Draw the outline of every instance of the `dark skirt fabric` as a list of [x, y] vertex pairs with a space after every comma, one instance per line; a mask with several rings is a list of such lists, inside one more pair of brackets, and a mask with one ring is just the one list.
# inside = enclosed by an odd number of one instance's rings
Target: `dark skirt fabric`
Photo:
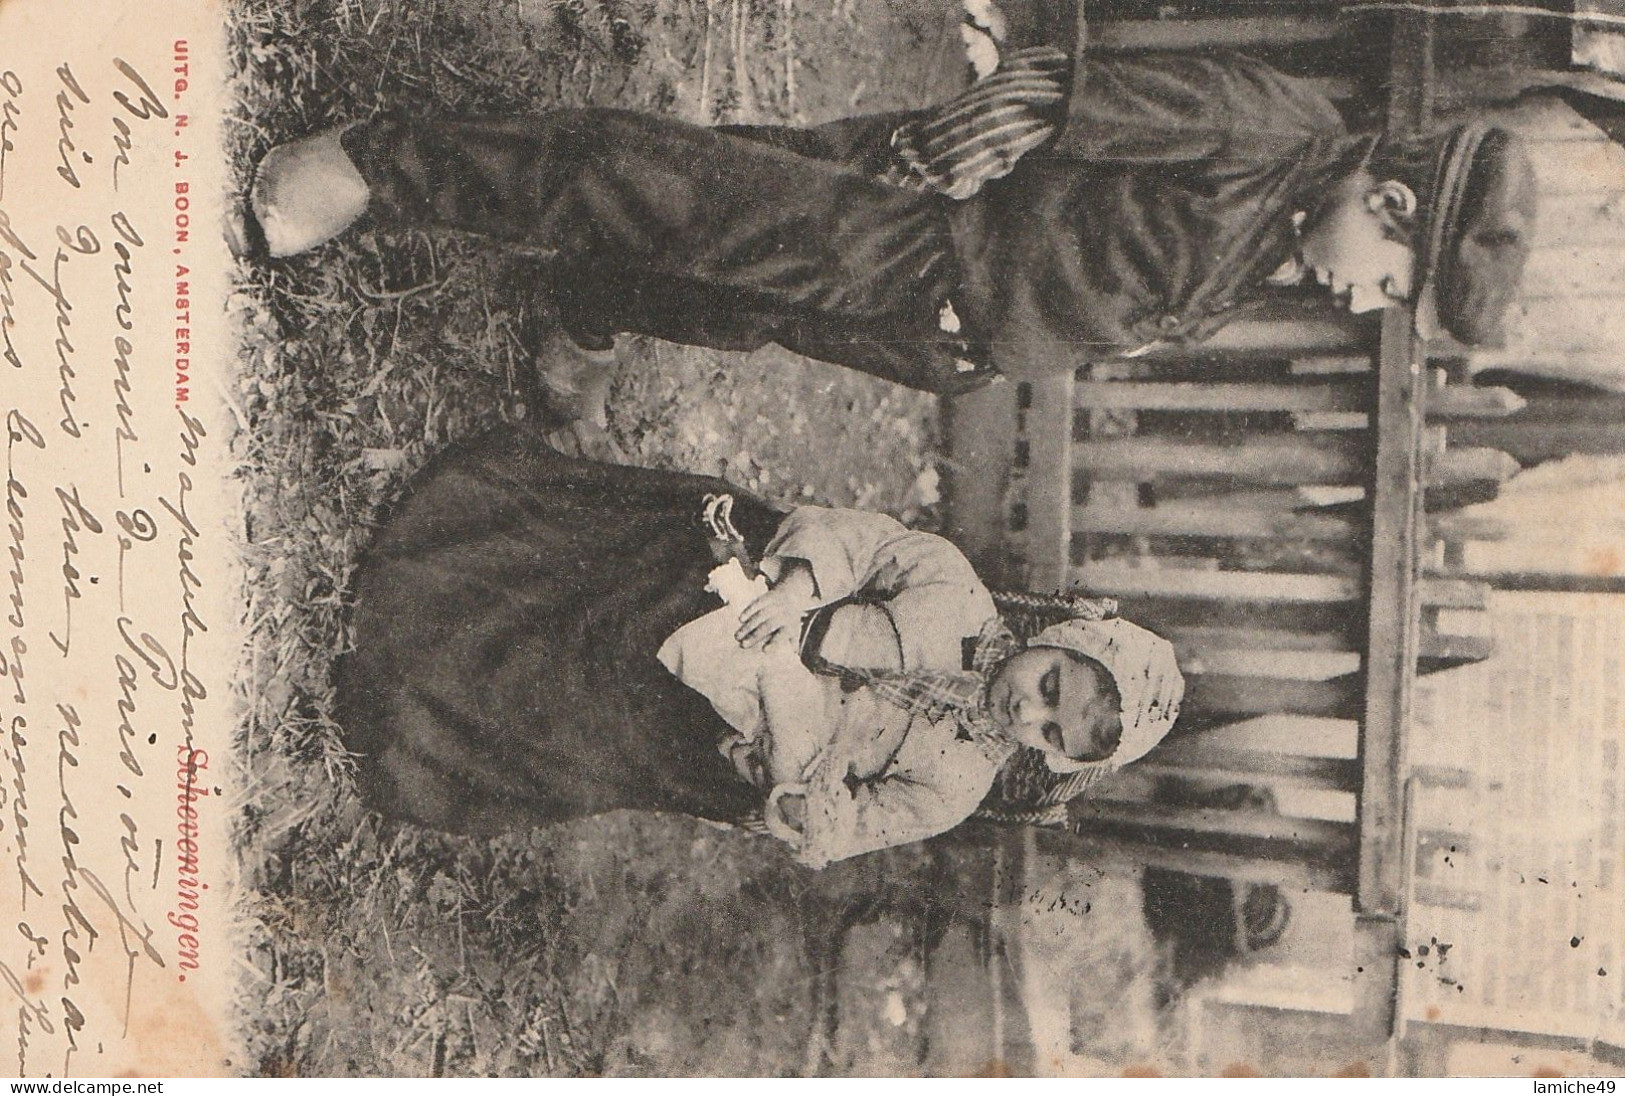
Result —
[[416, 477], [360, 562], [355, 576], [354, 649], [339, 665], [337, 684], [345, 741], [358, 756], [358, 786], [368, 803], [388, 815], [449, 832], [490, 835], [622, 808], [677, 812], [717, 820], [734, 819], [761, 805], [761, 793], [738, 777], [715, 747], [727, 728], [705, 700], [670, 676], [655, 654], [672, 630], [721, 604], [702, 588], [714, 561], [698, 517], [705, 494], [726, 491], [737, 497], [734, 519], [754, 557], [763, 549], [782, 515], [721, 480], [592, 462], [560, 455], [528, 429], [508, 427], [441, 456]]

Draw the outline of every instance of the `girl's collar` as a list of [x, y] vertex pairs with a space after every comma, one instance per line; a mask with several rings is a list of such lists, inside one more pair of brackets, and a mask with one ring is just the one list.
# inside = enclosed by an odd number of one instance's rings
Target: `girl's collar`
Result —
[[975, 640], [964, 668], [980, 674], [989, 682], [1003, 663], [1024, 649], [1025, 644], [1015, 636], [1000, 618], [995, 617], [984, 624]]

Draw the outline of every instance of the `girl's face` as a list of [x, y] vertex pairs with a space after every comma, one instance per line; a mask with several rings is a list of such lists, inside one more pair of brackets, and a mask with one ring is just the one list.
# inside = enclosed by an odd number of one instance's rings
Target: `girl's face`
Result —
[[988, 687], [989, 710], [994, 722], [1024, 745], [1075, 760], [1096, 761], [1108, 758], [1118, 745], [1122, 732], [1118, 693], [1108, 672], [1098, 663], [1057, 648], [1030, 647], [1006, 661]]

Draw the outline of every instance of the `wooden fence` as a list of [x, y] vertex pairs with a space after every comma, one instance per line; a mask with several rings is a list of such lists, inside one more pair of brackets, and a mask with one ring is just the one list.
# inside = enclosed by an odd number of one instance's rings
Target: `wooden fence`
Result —
[[[1405, 309], [1362, 318], [1283, 299], [1271, 314], [1229, 326], [1197, 352], [1089, 363], [1016, 386], [1008, 474], [993, 504], [1006, 523], [1003, 548], [1021, 558], [1020, 578], [1035, 590], [1071, 589], [1120, 599], [1124, 615], [1171, 638], [1188, 678], [1187, 705], [1173, 736], [1126, 774], [1075, 803], [1064, 831], [1026, 836], [1022, 848], [1110, 857], [1243, 881], [1348, 893], [1354, 908], [1355, 1027], [1379, 1042], [1394, 1034], [1406, 895], [1408, 763], [1406, 745], [1416, 673], [1489, 656], [1489, 643], [1472, 618], [1486, 607], [1487, 589], [1472, 581], [1434, 577], [1466, 540], [1498, 536], [1496, 527], [1451, 516], [1442, 508], [1454, 497], [1488, 498], [1519, 464], [1498, 448], [1452, 443], [1452, 428], [1505, 418], [1523, 405], [1512, 392], [1460, 384], [1464, 371], [1433, 367]], [[1395, 20], [1389, 124], [1418, 127], [1432, 110], [1432, 26], [1423, 16]], [[1275, 790], [1239, 810], [1175, 806], [1147, 790], [1147, 775], [1207, 787], [1243, 784]], [[949, 425], [964, 435], [989, 425], [955, 409]], [[986, 509], [993, 494], [963, 496]]]
[[[949, 409], [954, 535], [1004, 584], [1117, 597], [1126, 616], [1171, 638], [1190, 682], [1184, 715], [1169, 740], [1117, 780], [1074, 805], [1066, 829], [1003, 838], [1006, 860], [1040, 850], [1352, 896], [1356, 1028], [1378, 1041], [1394, 1035], [1410, 861], [1409, 796], [1417, 784], [1453, 782], [1455, 775], [1413, 769], [1406, 750], [1417, 674], [1492, 656], [1484, 620], [1488, 584], [1460, 574], [1466, 543], [1505, 537], [1507, 528], [1456, 512], [1458, 503], [1485, 501], [1524, 463], [1574, 451], [1625, 452], [1614, 400], [1525, 401], [1509, 389], [1472, 386], [1470, 373], [1491, 366], [1617, 384], [1618, 317], [1597, 303], [1619, 295], [1625, 156], [1564, 106], [1528, 101], [1502, 119], [1534, 141], [1544, 209], [1511, 347], [1492, 355], [1417, 339], [1408, 310], [1359, 318], [1283, 299], [1271, 314], [1232, 324], [1196, 353], [1086, 363]], [[1555, 38], [1524, 37], [1508, 15], [1488, 30], [1509, 35], [1486, 54], [1458, 55], [1477, 24], [1404, 14], [1388, 25], [1386, 115], [1390, 129], [1421, 129], [1439, 115], [1553, 80]], [[1155, 46], [1239, 45], [1289, 51], [1349, 33], [1347, 14], [1295, 4], [1287, 15], [1249, 12], [1245, 18], [1091, 21], [1088, 48], [1107, 51]], [[1243, 784], [1274, 791], [1234, 810], [1170, 805], [1153, 787], [1172, 778], [1199, 788]], [[1337, 98], [1370, 97], [1369, 80], [1331, 66], [1320, 77]]]
[[[1349, 721], [1349, 742], [1364, 708], [1370, 596], [1385, 593], [1372, 582], [1378, 370], [1374, 357], [1348, 354], [1343, 337], [1282, 325], [1277, 345], [1207, 352], [1197, 359], [1102, 364], [1018, 388], [1015, 462], [1027, 472], [1010, 508], [1034, 588], [1072, 588], [1120, 599], [1124, 614], [1173, 640], [1189, 683], [1183, 727], [1144, 766], [1209, 782], [1280, 782], [1356, 795], [1362, 775], [1354, 759], [1294, 756], [1203, 745], [1213, 728], [1268, 714]], [[1510, 391], [1449, 385], [1444, 370], [1433, 370], [1408, 395], [1423, 411], [1415, 505], [1433, 491], [1474, 486], [1481, 497], [1518, 469], [1514, 459], [1495, 449], [1450, 445], [1451, 424], [1507, 416], [1522, 405]], [[1486, 590], [1474, 582], [1420, 577], [1466, 539], [1497, 536], [1496, 527], [1423, 513], [1403, 546], [1417, 573], [1417, 656], [1423, 669], [1487, 657], [1488, 641], [1471, 626], [1470, 615], [1484, 608]], [[1094, 829], [1152, 838], [1173, 833], [1214, 836], [1194, 843], [1220, 851], [1244, 835], [1255, 857], [1294, 860], [1308, 852], [1329, 865], [1354, 847], [1351, 825], [1305, 826], [1287, 816], [1253, 820], [1207, 814], [1185, 817], [1172, 808], [1127, 810], [1098, 799], [1089, 806]], [[1349, 890], [1355, 877], [1350, 859], [1328, 877]]]

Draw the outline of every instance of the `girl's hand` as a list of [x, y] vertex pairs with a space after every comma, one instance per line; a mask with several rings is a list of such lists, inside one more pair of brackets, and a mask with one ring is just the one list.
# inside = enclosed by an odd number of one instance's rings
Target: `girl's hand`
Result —
[[805, 795], [791, 794], [780, 797], [776, 802], [779, 818], [787, 827], [798, 833], [805, 833], [807, 808]]
[[728, 756], [736, 772], [743, 780], [759, 789], [766, 791], [772, 787], [767, 761], [763, 758], [762, 740], [749, 741], [739, 738], [729, 744]]
[[770, 834], [799, 849], [804, 842], [807, 820], [807, 786], [803, 784], [784, 785], [780, 784], [770, 793], [764, 807], [763, 820]]
[[744, 649], [763, 648], [783, 635], [793, 642], [798, 638], [802, 619], [816, 604], [816, 586], [810, 566], [803, 560], [787, 560], [784, 566], [778, 583], [747, 605], [741, 615], [735, 639]]

